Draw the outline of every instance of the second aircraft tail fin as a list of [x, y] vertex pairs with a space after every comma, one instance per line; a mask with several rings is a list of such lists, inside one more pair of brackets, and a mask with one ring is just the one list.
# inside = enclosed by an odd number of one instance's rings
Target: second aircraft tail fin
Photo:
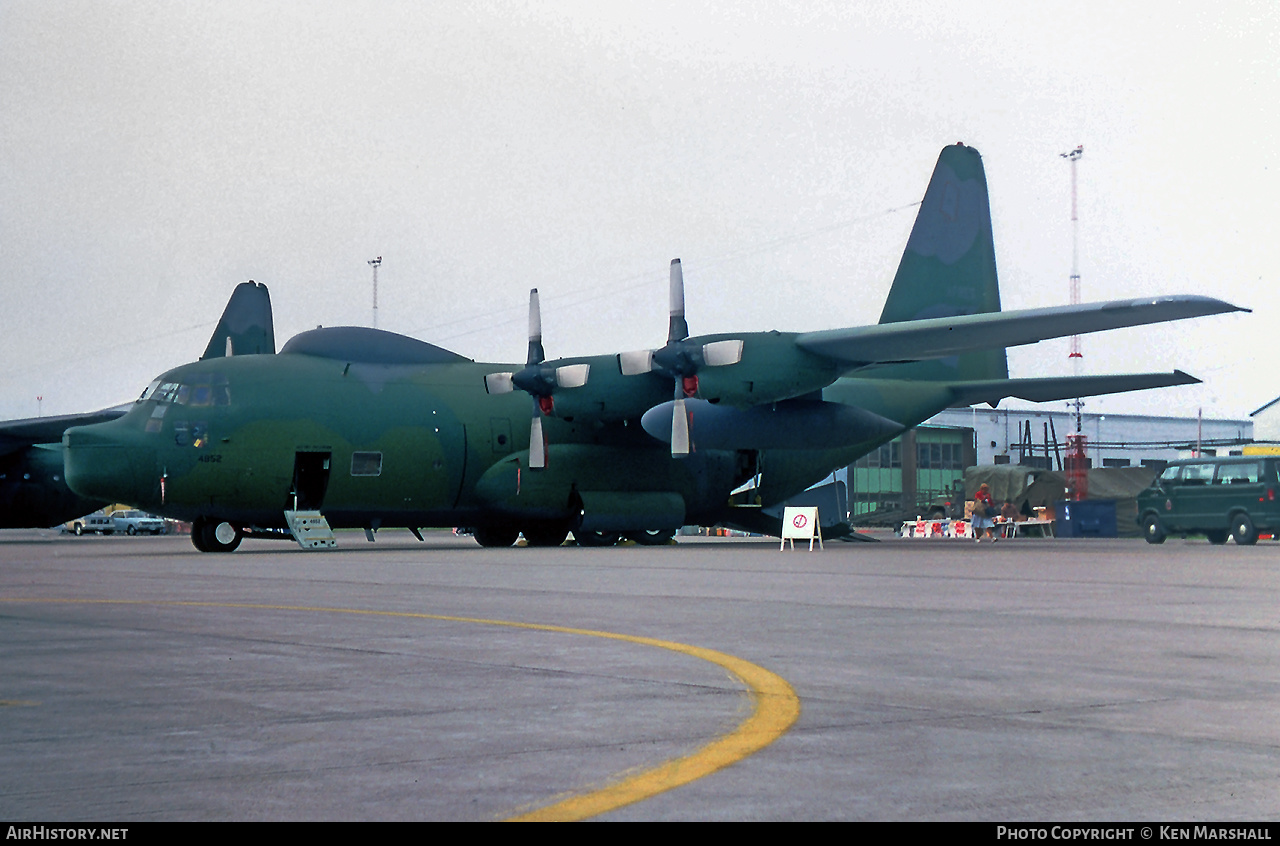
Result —
[[200, 360], [212, 358], [251, 354], [275, 354], [273, 319], [269, 294], [267, 286], [251, 281], [237, 285]]

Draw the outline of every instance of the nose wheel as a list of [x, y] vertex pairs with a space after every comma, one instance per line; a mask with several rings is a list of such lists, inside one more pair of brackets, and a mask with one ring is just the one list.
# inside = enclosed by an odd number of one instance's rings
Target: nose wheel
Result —
[[200, 552], [233, 552], [239, 545], [243, 536], [242, 529], [228, 522], [210, 518], [200, 517], [192, 524], [192, 543]]

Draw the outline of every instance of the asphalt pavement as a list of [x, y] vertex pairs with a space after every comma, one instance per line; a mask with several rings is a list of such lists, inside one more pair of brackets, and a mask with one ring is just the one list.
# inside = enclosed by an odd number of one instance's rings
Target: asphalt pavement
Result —
[[501, 820], [548, 808], [552, 816], [614, 820], [1276, 820], [1280, 812], [1280, 544], [1213, 547], [1202, 541], [1016, 540], [994, 544], [936, 539], [827, 544], [824, 552], [782, 551], [768, 539], [687, 539], [668, 547], [485, 549], [449, 533], [382, 532], [372, 545], [359, 533], [340, 533], [338, 550], [307, 552], [282, 542], [247, 541], [233, 554], [198, 554], [186, 538], [70, 537], [50, 531], [0, 531], [0, 819], [44, 822], [186, 820]]

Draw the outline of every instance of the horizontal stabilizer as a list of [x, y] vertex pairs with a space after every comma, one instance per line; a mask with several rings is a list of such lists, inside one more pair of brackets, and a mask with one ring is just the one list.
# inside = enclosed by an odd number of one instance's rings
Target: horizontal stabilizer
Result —
[[803, 333], [796, 338], [797, 345], [810, 352], [847, 363], [854, 367], [880, 363], [908, 362], [948, 356], [967, 351], [1025, 345], [1048, 339], [1237, 311], [1249, 311], [1217, 299], [1194, 294], [1001, 312], [932, 318], [877, 325]]
[[1198, 384], [1201, 380], [1178, 370], [1168, 373], [1126, 374], [1074, 377], [1055, 377], [991, 380], [955, 383], [950, 386], [956, 398], [951, 407], [963, 407], [982, 402], [994, 406], [1003, 399], [1011, 397], [1033, 402], [1044, 402], [1181, 385]]

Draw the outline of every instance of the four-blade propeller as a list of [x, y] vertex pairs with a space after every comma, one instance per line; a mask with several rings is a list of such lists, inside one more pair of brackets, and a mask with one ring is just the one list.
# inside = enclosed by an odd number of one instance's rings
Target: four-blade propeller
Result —
[[672, 416], [671, 441], [673, 458], [687, 456], [693, 449], [689, 415], [684, 399], [698, 396], [698, 373], [702, 367], [723, 366], [738, 363], [742, 358], [743, 340], [733, 339], [704, 343], [689, 339], [689, 330], [685, 317], [683, 276], [681, 262], [678, 258], [672, 260], [670, 268], [670, 317], [667, 343], [661, 349], [623, 353], [619, 355], [619, 366], [624, 375], [658, 372], [674, 380], [674, 403]]
[[580, 387], [586, 384], [591, 365], [585, 363], [556, 366], [544, 365], [545, 353], [543, 349], [538, 291], [535, 287], [530, 293], [528, 354], [526, 365], [521, 371], [492, 373], [485, 376], [486, 390], [492, 394], [508, 393], [517, 388], [529, 394], [533, 398], [529, 448], [529, 466], [533, 469], [544, 469], [547, 459], [547, 443], [543, 432], [542, 417], [552, 413], [554, 408], [554, 394], [556, 390]]

